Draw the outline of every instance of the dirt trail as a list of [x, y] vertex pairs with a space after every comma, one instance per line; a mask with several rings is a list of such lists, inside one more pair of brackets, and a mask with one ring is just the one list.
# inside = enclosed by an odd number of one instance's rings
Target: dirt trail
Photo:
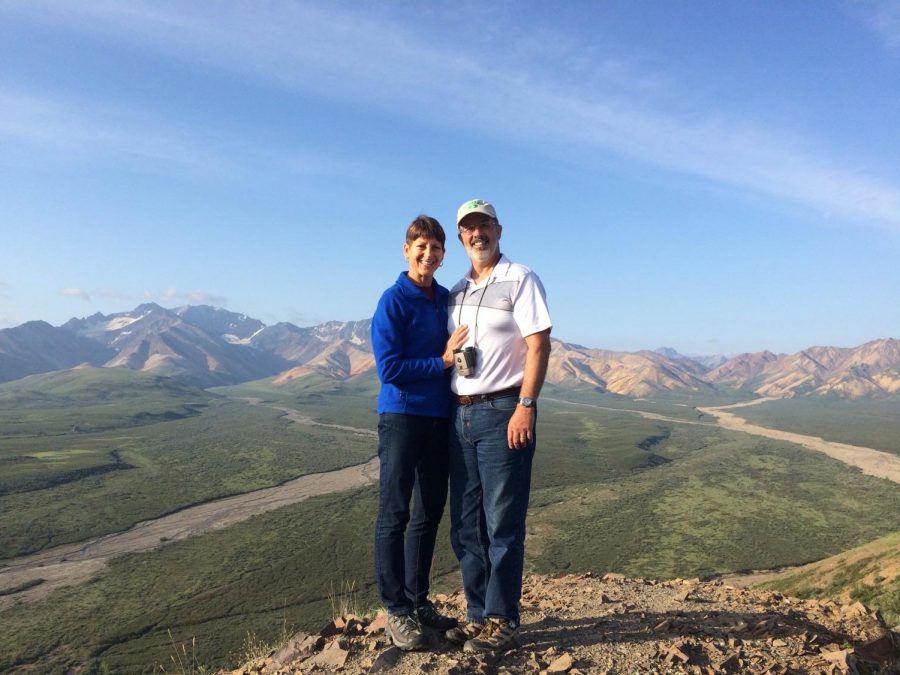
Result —
[[808, 449], [823, 453], [848, 465], [857, 467], [866, 474], [900, 483], [900, 457], [886, 452], [870, 448], [829, 441], [818, 437], [783, 431], [752, 424], [728, 410], [755, 405], [779, 399], [768, 397], [723, 406], [695, 408], [700, 412], [716, 418], [716, 423], [712, 423], [676, 418], [639, 410], [617, 408], [553, 399], [546, 399], [559, 403], [605, 410], [633, 413], [649, 419], [681, 424], [705, 426], [719, 426], [727, 429], [798, 444]]
[[773, 429], [753, 424], [727, 410], [754, 405], [775, 399], [768, 398], [718, 407], [697, 407], [699, 411], [715, 417], [719, 425], [725, 428], [783, 441], [791, 442], [812, 450], [823, 453], [846, 464], [857, 467], [865, 474], [900, 483], [900, 457], [880, 450], [830, 441], [817, 437]]
[[[372, 484], [378, 481], [379, 462], [377, 456], [366, 463], [328, 472], [305, 475], [277, 486], [200, 504], [160, 518], [140, 522], [127, 530], [5, 561], [0, 564], [0, 592], [21, 587], [39, 580], [43, 582], [19, 592], [0, 596], [0, 609], [18, 602], [32, 602], [42, 598], [61, 586], [83, 583], [99, 573], [109, 559], [123, 554], [150, 550], [168, 542], [180, 540], [238, 523], [252, 516], [302, 501], [310, 497], [343, 491]], [[288, 418], [297, 423], [335, 428], [363, 435], [378, 436], [375, 431], [318, 423], [288, 408], [276, 408], [285, 412]]]
[[540, 399], [569, 405], [585, 407], [610, 411], [632, 413], [651, 420], [665, 421], [674, 423], [713, 427], [718, 425], [714, 423], [665, 416], [660, 414], [641, 410], [620, 408], [577, 402], [545, 397]]
[[350, 432], [359, 435], [377, 437], [377, 432], [369, 429], [363, 429], [344, 425], [325, 423], [317, 421], [310, 417], [302, 414], [297, 410], [272, 404], [263, 403], [263, 400], [259, 398], [239, 398], [236, 400], [241, 400], [251, 405], [260, 405], [280, 411], [284, 413], [286, 418], [296, 423], [311, 426], [316, 426]]

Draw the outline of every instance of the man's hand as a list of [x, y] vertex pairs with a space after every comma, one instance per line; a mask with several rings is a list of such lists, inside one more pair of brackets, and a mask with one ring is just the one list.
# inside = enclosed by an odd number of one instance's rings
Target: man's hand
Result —
[[[551, 347], [549, 335], [550, 328], [525, 337], [527, 351], [522, 385], [520, 391], [520, 396], [533, 399], [537, 399], [546, 374]], [[534, 431], [536, 415], [536, 409], [517, 405], [508, 425], [508, 445], [510, 449], [521, 449], [528, 446], [534, 439]]]
[[535, 408], [527, 408], [518, 404], [510, 420], [508, 426], [508, 445], [510, 449], [518, 450], [527, 447], [532, 441], [534, 437]]

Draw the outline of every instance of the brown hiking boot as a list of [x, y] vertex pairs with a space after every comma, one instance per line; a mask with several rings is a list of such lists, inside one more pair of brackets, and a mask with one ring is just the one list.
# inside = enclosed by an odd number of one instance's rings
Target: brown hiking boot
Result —
[[446, 631], [444, 635], [447, 640], [458, 645], [462, 645], [473, 638], [478, 637], [485, 628], [485, 624], [481, 623], [471, 622], [466, 621], [457, 625], [457, 626]]
[[519, 629], [518, 625], [504, 619], [490, 618], [479, 635], [468, 640], [464, 643], [464, 652], [471, 653], [502, 652], [519, 647], [517, 637]]

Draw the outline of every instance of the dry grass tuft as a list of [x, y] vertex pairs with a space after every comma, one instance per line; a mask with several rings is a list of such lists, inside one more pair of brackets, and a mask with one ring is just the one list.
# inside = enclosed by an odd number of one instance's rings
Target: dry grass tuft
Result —
[[330, 586], [328, 597], [331, 608], [332, 620], [350, 615], [360, 616], [362, 613], [359, 603], [355, 580], [341, 580], [336, 591], [333, 582]]
[[185, 643], [177, 644], [175, 642], [171, 630], [167, 630], [173, 652], [170, 656], [172, 663], [172, 670], [167, 670], [166, 666], [159, 664], [159, 670], [163, 673], [174, 673], [178, 675], [205, 675], [211, 671], [205, 666], [199, 663], [196, 654], [196, 637], [191, 638], [191, 648], [189, 653]]

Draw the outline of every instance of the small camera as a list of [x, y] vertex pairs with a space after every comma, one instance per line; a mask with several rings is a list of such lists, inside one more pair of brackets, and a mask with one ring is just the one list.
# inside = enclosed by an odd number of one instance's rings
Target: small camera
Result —
[[459, 376], [467, 378], [474, 376], [476, 363], [476, 352], [474, 347], [468, 345], [468, 347], [456, 349], [453, 353], [456, 370]]

